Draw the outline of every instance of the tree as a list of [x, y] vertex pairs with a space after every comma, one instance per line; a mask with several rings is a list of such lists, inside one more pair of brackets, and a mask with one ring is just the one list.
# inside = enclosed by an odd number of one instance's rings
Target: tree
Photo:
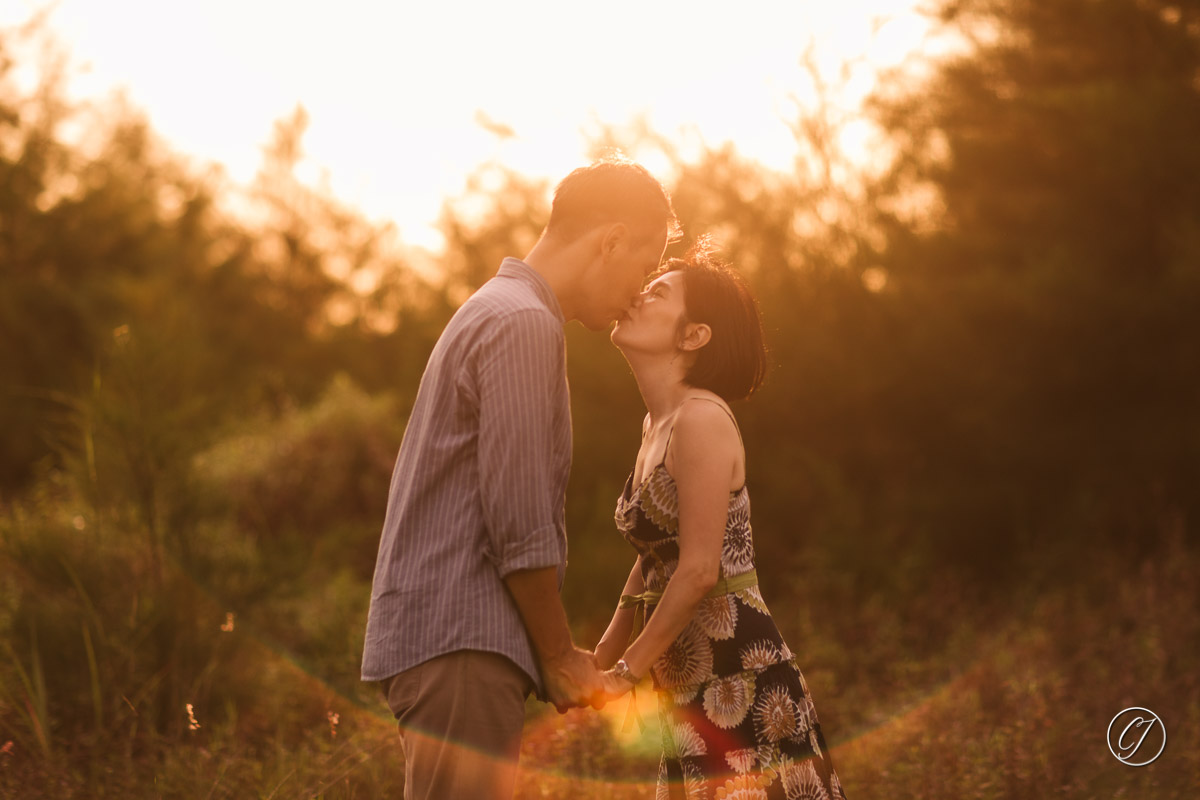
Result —
[[[1200, 437], [1192, 419], [1200, 397], [1200, 378], [1190, 366], [1200, 355], [1200, 325], [1192, 310], [1200, 303], [1200, 41], [1200, 4], [1132, 0], [1066, 0], [1059, 2], [966, 0], [941, 4], [939, 21], [972, 45], [968, 51], [939, 64], [928, 82], [900, 87], [894, 83], [876, 97], [873, 110], [899, 147], [899, 159], [881, 186], [879, 225], [887, 232], [889, 266], [914, 328], [907, 354], [916, 378], [937, 391], [905, 393], [924, 411], [912, 418], [912, 432], [931, 444], [942, 465], [930, 479], [960, 499], [943, 507], [960, 509], [942, 522], [967, 532], [985, 519], [1005, 521], [984, 538], [1010, 537], [1017, 550], [1063, 546], [1065, 552], [1097, 537], [1152, 542], [1168, 527], [1164, 520], [1197, 509]], [[942, 210], [934, 225], [920, 227], [898, 209], [928, 186], [935, 190]], [[973, 476], [977, 502], [964, 502], [954, 471]]]

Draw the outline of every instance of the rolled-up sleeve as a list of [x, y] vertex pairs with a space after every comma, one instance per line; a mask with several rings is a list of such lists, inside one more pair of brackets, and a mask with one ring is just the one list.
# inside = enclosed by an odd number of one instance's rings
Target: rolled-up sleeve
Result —
[[481, 500], [487, 525], [489, 556], [502, 577], [517, 570], [559, 565], [563, 558], [560, 541], [562, 476], [557, 475], [561, 458], [554, 451], [558, 444], [554, 431], [560, 423], [566, 396], [564, 339], [561, 324], [550, 315], [533, 310], [524, 310], [498, 318], [481, 347], [476, 365], [480, 415], [478, 449]]

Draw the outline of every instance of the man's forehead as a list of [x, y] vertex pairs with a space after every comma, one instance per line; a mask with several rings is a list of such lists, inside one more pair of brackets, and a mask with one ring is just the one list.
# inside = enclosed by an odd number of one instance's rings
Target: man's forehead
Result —
[[657, 228], [651, 231], [645, 231], [642, 235], [637, 237], [642, 247], [650, 251], [657, 253], [660, 260], [670, 241], [666, 228]]

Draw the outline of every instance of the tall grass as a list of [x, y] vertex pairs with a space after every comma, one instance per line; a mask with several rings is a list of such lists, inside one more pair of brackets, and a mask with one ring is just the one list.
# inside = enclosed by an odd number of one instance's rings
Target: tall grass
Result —
[[[316, 407], [248, 425], [192, 463], [188, 559], [166, 545], [158, 562], [122, 496], [94, 497], [88, 475], [46, 474], [35, 493], [0, 510], [0, 797], [367, 798], [397, 794], [404, 778], [395, 726], [374, 689], [356, 679], [379, 509], [338, 498], [367, 498], [385, 486], [397, 433], [392, 409], [342, 384]], [[1140, 557], [1101, 550], [1035, 570], [1003, 592], [980, 593], [963, 577], [898, 562], [896, 581], [864, 587], [843, 553], [814, 541], [802, 550], [791, 580], [778, 570], [763, 591], [807, 677], [835, 762], [851, 798], [1192, 797], [1200, 775], [1200, 616], [1200, 561], [1180, 520]], [[648, 732], [634, 737], [620, 732], [625, 705], [561, 716], [530, 703], [517, 797], [626, 798], [651, 796], [657, 761], [655, 714], [647, 707]], [[1165, 754], [1148, 768], [1127, 768], [1109, 755], [1104, 736], [1110, 718], [1131, 704], [1158, 711], [1170, 734]], [[582, 642], [610, 611], [579, 590], [569, 608]], [[332, 464], [339, 464], [346, 494], [310, 492]], [[620, 579], [573, 567], [567, 580], [619, 584]], [[306, 515], [293, 515], [292, 494], [304, 495]]]

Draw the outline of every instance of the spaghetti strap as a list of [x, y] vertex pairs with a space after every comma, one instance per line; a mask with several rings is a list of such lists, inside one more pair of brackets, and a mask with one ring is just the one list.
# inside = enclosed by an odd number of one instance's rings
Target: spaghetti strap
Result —
[[[739, 438], [739, 442], [744, 449], [744, 442], [737, 421], [727, 407], [722, 403], [712, 398], [703, 396], [693, 396], [684, 399], [683, 403], [689, 400], [702, 400], [710, 402], [720, 407], [730, 419]], [[664, 448], [661, 464], [665, 464], [668, 451], [675, 426], [673, 421], [668, 433], [667, 439]]]
[[684, 402], [687, 400], [693, 399], [704, 400], [717, 405], [730, 419], [733, 424], [741, 442], [742, 439], [739, 426], [736, 419], [726, 405], [712, 398], [701, 396], [696, 396], [694, 397], [686, 398]]

